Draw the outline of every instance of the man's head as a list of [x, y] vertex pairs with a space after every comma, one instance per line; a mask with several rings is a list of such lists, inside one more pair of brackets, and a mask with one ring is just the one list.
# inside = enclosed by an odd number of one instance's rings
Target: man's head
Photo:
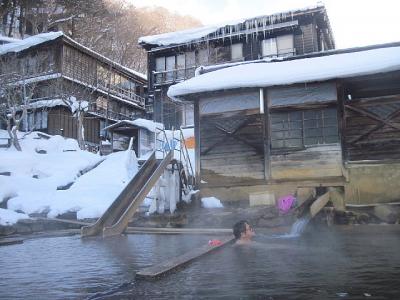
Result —
[[242, 220], [238, 222], [233, 226], [233, 233], [237, 241], [238, 240], [252, 240], [250, 239], [254, 236], [254, 232], [252, 228], [246, 220]]

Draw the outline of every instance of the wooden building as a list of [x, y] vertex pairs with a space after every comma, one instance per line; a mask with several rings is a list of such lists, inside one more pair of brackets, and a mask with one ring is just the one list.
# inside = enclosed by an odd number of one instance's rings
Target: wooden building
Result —
[[254, 193], [270, 193], [276, 198], [305, 187], [333, 187], [342, 192], [347, 204], [365, 204], [381, 202], [397, 202], [400, 198], [400, 102], [400, 42], [359, 48], [330, 51], [288, 58], [278, 62], [254, 62], [232, 66], [224, 66], [170, 87], [168, 95], [175, 100], [194, 103], [195, 115], [196, 160], [197, 182], [205, 182], [201, 185], [202, 193], [215, 195], [225, 200], [245, 199]]
[[190, 78], [194, 76], [196, 67], [228, 63], [235, 63], [263, 59], [268, 60], [334, 49], [335, 45], [328, 17], [324, 6], [315, 7], [246, 19], [239, 22], [228, 23], [224, 26], [211, 26], [139, 38], [139, 44], [148, 52], [148, 74], [149, 102], [153, 104], [153, 117], [156, 121], [164, 123], [167, 128], [190, 124], [193, 122], [193, 109], [190, 105], [186, 106], [176, 105], [166, 96], [169, 86]]
[[77, 121], [76, 112], [80, 110], [84, 113], [85, 142], [97, 144], [104, 134], [103, 128], [120, 120], [131, 120], [143, 116], [145, 112], [145, 94], [146, 76], [116, 63], [76, 42], [61, 32], [50, 32], [41, 34], [16, 42], [0, 46], [0, 63], [1, 73], [5, 75], [12, 73], [16, 75], [11, 84], [22, 86], [29, 106], [28, 122], [20, 129], [31, 130], [39, 130], [52, 134], [59, 134], [66, 137], [77, 138]]

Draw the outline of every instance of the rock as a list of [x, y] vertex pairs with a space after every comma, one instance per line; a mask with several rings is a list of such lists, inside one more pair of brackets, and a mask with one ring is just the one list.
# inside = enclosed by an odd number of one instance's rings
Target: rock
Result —
[[249, 201], [250, 207], [257, 206], [261, 206], [265, 205], [270, 206], [275, 206], [275, 196], [273, 192], [263, 191], [265, 192], [253, 193], [249, 194]]
[[70, 188], [74, 183], [75, 182], [71, 182], [67, 184], [62, 186], [58, 186], [57, 189], [58, 190], [66, 190]]
[[47, 154], [47, 151], [43, 149], [37, 149], [39, 148], [35, 149], [35, 152], [39, 154]]
[[384, 204], [382, 205], [375, 206], [374, 211], [373, 210], [374, 215], [382, 221], [392, 224], [396, 223], [400, 216], [398, 207], [393, 206]]
[[16, 233], [16, 228], [13, 226], [6, 226], [0, 225], [0, 236], [5, 236], [10, 235]]

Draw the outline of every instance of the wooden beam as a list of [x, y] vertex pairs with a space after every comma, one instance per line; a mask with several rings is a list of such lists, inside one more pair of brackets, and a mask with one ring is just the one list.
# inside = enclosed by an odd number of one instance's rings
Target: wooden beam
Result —
[[[350, 145], [352, 145], [361, 140], [367, 137], [372, 133], [384, 127], [385, 125], [386, 124], [382, 122], [382, 123], [376, 125], [368, 131], [361, 135], [349, 142]], [[400, 115], [400, 110], [394, 112], [384, 119], [384, 120], [388, 121]]]
[[206, 245], [194, 249], [184, 254], [174, 258], [168, 260], [160, 264], [140, 270], [136, 274], [136, 279], [154, 280], [187, 264], [201, 257], [225, 246], [233, 242], [235, 237], [231, 236], [220, 239], [221, 244], [214, 246], [206, 244]]
[[3, 238], [5, 239], [0, 239], [0, 246], [5, 246], [17, 244], [22, 244], [23, 242], [23, 240], [22, 239], [10, 238]]
[[194, 124], [195, 144], [195, 183], [196, 183], [195, 187], [197, 190], [201, 181], [201, 175], [200, 171], [201, 167], [201, 159], [200, 146], [201, 148], [200, 142], [201, 144], [200, 135], [200, 116], [199, 101], [195, 101], [194, 104]]
[[265, 99], [264, 104], [264, 112], [262, 120], [263, 131], [264, 159], [264, 176], [267, 182], [271, 179], [271, 133], [270, 110], [270, 98], [268, 94], [268, 90], [264, 90]]
[[160, 228], [140, 227], [128, 227], [125, 231], [125, 233], [131, 234], [131, 233], [154, 234], [202, 234], [202, 235], [206, 234], [231, 235], [232, 233], [232, 229], [218, 228]]
[[400, 130], [400, 126], [397, 125], [387, 121], [388, 120], [382, 119], [362, 109], [357, 108], [349, 105], [345, 105], [345, 108], [347, 108], [365, 116], [375, 120], [379, 122], [381, 122], [388, 126], [389, 126], [395, 129]]

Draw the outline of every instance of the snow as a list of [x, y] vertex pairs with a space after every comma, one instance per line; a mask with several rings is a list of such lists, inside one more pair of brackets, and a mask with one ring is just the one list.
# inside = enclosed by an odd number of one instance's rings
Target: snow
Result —
[[20, 41], [19, 39], [11, 38], [6, 36], [0, 35], [0, 41], [8, 43], [11, 43]]
[[4, 225], [3, 226], [7, 225], [11, 225], [17, 222], [21, 219], [29, 219], [29, 216], [25, 214], [21, 213], [19, 213], [9, 210], [0, 208], [0, 225]]
[[[33, 102], [30, 103], [26, 105], [27, 109], [31, 109], [50, 108], [58, 106], [64, 106], [69, 108], [73, 114], [77, 111], [88, 111], [89, 105], [88, 101], [82, 100], [83, 101], [78, 101], [75, 97], [71, 96], [68, 100], [58, 99], [54, 99], [40, 100]], [[21, 109], [25, 106], [21, 105], [20, 108]]]
[[162, 123], [153, 122], [155, 121], [139, 118], [130, 122], [132, 123], [132, 124], [142, 128], [145, 128], [152, 132], [156, 132], [158, 127], [160, 129], [161, 129], [165, 128], [164, 127]]
[[[129, 181], [136, 173], [138, 168], [136, 156], [133, 151], [117, 152], [104, 157], [85, 151], [80, 150], [76, 141], [72, 139], [66, 139], [60, 136], [53, 136], [49, 139], [39, 139], [37, 133], [34, 132], [24, 137], [20, 133], [22, 152], [17, 151], [13, 148], [5, 149], [0, 149], [0, 172], [11, 172], [11, 176], [0, 176], [0, 202], [7, 200], [7, 210], [0, 210], [0, 220], [7, 219], [10, 224], [18, 219], [7, 217], [15, 211], [21, 211], [26, 214], [39, 213], [47, 213], [47, 217], [55, 217], [60, 214], [73, 211], [77, 212], [78, 219], [99, 217], [111, 204]], [[65, 186], [70, 183], [74, 183], [68, 190], [57, 190], [57, 187]], [[0, 137], [8, 137], [6, 130], [0, 130]], [[47, 154], [38, 154], [38, 150], [45, 150]], [[99, 165], [91, 170], [95, 165]]]
[[256, 87], [265, 87], [309, 82], [322, 81], [333, 79], [351, 77], [400, 70], [400, 47], [394, 47], [380, 48], [347, 53], [334, 54], [326, 56], [297, 59], [279, 62], [262, 62], [233, 66], [198, 76], [172, 86], [168, 89], [168, 96], [175, 100], [179, 100], [179, 97], [190, 94], [228, 89]]
[[62, 32], [50, 32], [48, 33], [44, 33], [29, 37], [28, 38], [11, 43], [0, 46], [0, 55], [3, 55], [7, 53], [16, 53], [30, 48], [31, 47], [38, 45], [42, 43], [54, 40], [64, 35], [63, 34]]
[[[263, 19], [268, 20], [271, 24], [278, 23], [287, 18], [292, 18], [294, 13], [306, 12], [308, 11], [322, 6], [312, 6], [314, 7], [309, 7], [298, 9], [282, 12], [277, 12], [269, 15], [259, 16], [251, 18], [245, 18], [233, 20], [227, 22], [206, 26], [185, 30], [149, 36], [140, 37], [138, 41], [139, 44], [147, 44], [161, 46], [167, 46], [186, 43], [192, 42], [200, 39], [205, 38], [210, 34], [214, 33], [221, 29], [225, 32], [225, 26], [237, 26], [243, 23], [249, 22], [250, 23], [254, 23], [254, 20], [259, 19]], [[223, 35], [229, 36], [228, 32]], [[263, 30], [260, 27], [259, 31]]]
[[123, 120], [119, 121], [116, 123], [104, 128], [104, 130], [106, 130], [117, 127], [121, 124], [124, 124], [131, 125], [146, 129], [152, 132], [155, 132], [159, 130], [157, 129], [163, 129], [164, 125], [161, 123], [153, 122], [155, 121], [139, 118], [138, 119], [132, 120]]
[[[0, 172], [11, 172], [11, 176], [0, 176], [0, 203], [7, 200], [7, 209], [0, 210], [0, 223], [10, 225], [22, 218], [29, 218], [28, 214], [42, 213], [51, 218], [67, 212], [77, 212], [77, 219], [94, 218], [100, 217], [111, 204], [138, 170], [137, 158], [133, 151], [124, 151], [113, 153], [105, 157], [85, 151], [80, 150], [76, 140], [55, 136], [46, 135], [49, 139], [41, 138], [36, 131], [26, 135], [19, 133], [22, 152], [17, 151], [13, 148], [0, 148]], [[171, 188], [178, 179], [172, 177], [169, 170], [159, 184], [159, 194], [154, 188], [146, 200], [147, 207], [154, 202], [155, 195], [163, 195], [163, 205], [159, 206], [159, 211], [166, 209], [174, 211], [177, 191]], [[161, 124], [148, 120], [138, 119], [136, 126], [145, 126], [149, 129], [154, 129]], [[171, 141], [173, 136], [179, 137], [180, 131], [166, 131], [167, 138]], [[193, 128], [187, 128], [182, 130], [185, 138], [193, 136]], [[8, 138], [8, 132], [0, 129], [0, 138]], [[58, 187], [64, 187], [72, 183], [70, 187], [64, 190], [57, 190]], [[189, 156], [194, 155], [194, 150], [189, 148]], [[15, 211], [20, 211], [25, 214], [19, 214]], [[173, 176], [178, 176], [176, 171]], [[195, 165], [193, 160], [191, 165]], [[214, 205], [219, 205], [214, 201]]]
[[56, 79], [61, 77], [61, 73], [52, 73], [54, 74], [50, 74], [39, 76], [33, 77], [26, 79], [17, 81], [17, 82], [12, 83], [13, 85], [17, 85], [34, 83], [42, 81], [44, 81], [52, 79]]
[[214, 197], [206, 197], [201, 199], [202, 205], [205, 208], [222, 208], [223, 206], [221, 202], [218, 198]]

